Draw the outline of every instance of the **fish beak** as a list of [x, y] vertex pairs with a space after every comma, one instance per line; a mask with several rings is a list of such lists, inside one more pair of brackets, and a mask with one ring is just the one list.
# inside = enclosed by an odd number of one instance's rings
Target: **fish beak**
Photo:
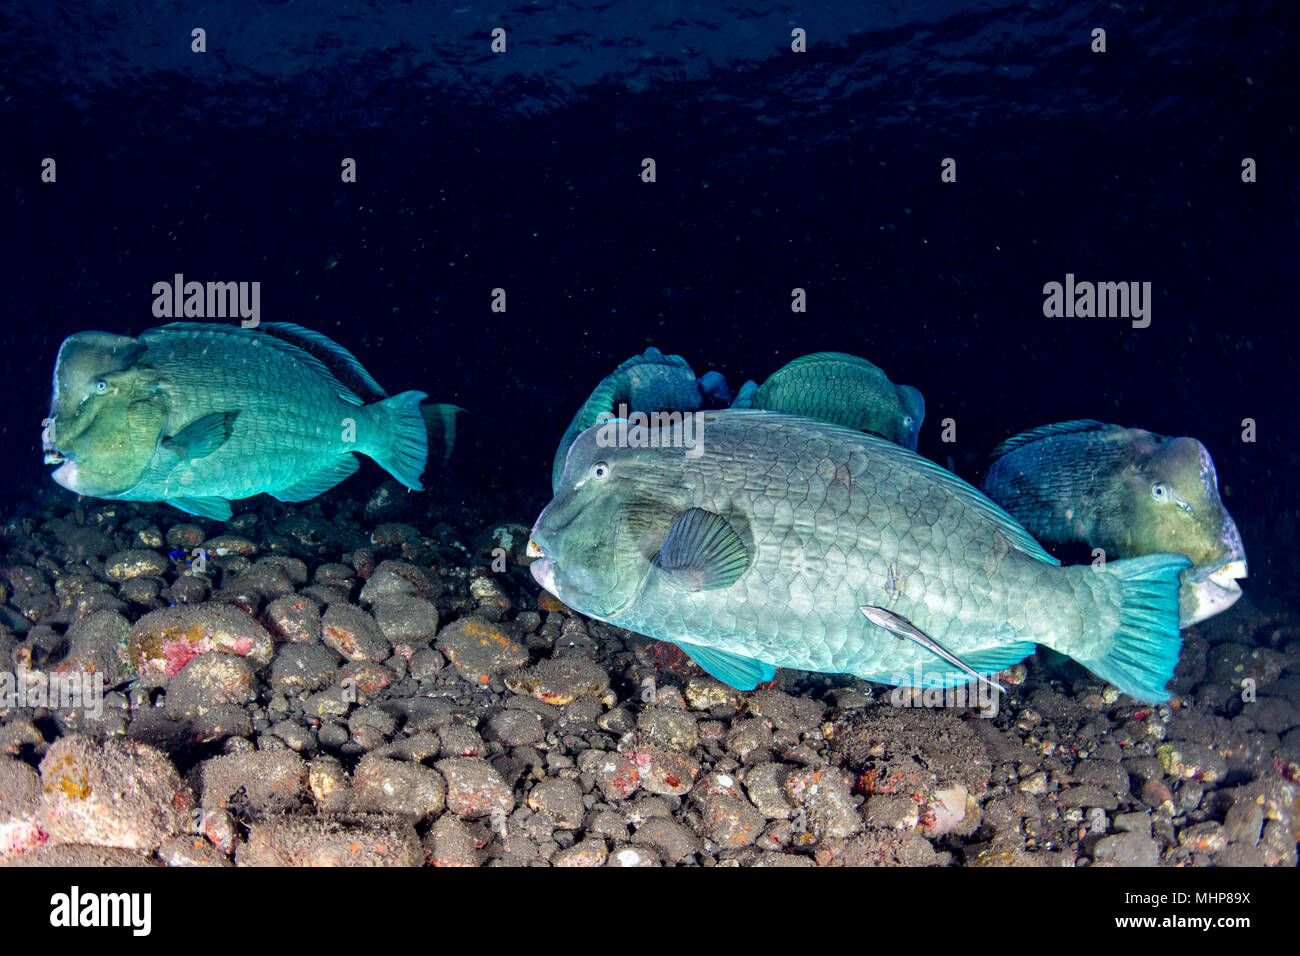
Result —
[[48, 465], [58, 465], [63, 464], [66, 460], [63, 455], [56, 450], [48, 450], [44, 456], [44, 462]]
[[545, 557], [544, 553], [531, 537], [528, 542], [525, 554], [528, 557], [536, 559]]
[[1243, 595], [1238, 581], [1247, 576], [1247, 562], [1243, 557], [1233, 559], [1190, 576], [1184, 576], [1180, 590], [1180, 627], [1184, 628], [1205, 620], [1228, 609]]
[[1247, 563], [1244, 558], [1228, 562], [1213, 571], [1209, 576], [1209, 580], [1221, 587], [1228, 589], [1236, 587], [1235, 581], [1248, 577]]

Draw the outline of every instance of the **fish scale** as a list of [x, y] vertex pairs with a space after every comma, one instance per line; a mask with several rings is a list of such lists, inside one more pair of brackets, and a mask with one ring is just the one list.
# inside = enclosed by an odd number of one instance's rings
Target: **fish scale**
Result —
[[[1062, 568], [1012, 519], [960, 479], [895, 444], [846, 428], [763, 411], [734, 410], [704, 414], [704, 455], [691, 458], [678, 448], [602, 448], [594, 428], [575, 441], [557, 496], [539, 518], [532, 537], [545, 559], [533, 566], [540, 581], [580, 611], [655, 638], [776, 666], [839, 673], [892, 683], [965, 683], [971, 678], [919, 643], [900, 639], [860, 614], [863, 605], [886, 608], [961, 658], [997, 671], [1022, 658], [1039, 642], [1078, 659], [1137, 695], [1161, 699], [1177, 653], [1177, 573], [1188, 563], [1177, 555], [1113, 563], [1101, 572], [1089, 566]], [[684, 585], [682, 576], [655, 564], [651, 539], [665, 540], [677, 516], [695, 508], [725, 520], [749, 554], [748, 568], [721, 588]], [[640, 535], [640, 556], [630, 550], [619, 516], [630, 514], [653, 530]], [[586, 474], [599, 461], [610, 469], [611, 479], [599, 486]], [[1135, 664], [1150, 674], [1128, 674]]]
[[[290, 484], [321, 463], [323, 458], [369, 447], [363, 440], [349, 446], [342, 441], [343, 420], [350, 416], [358, 423], [357, 436], [362, 439], [369, 420], [358, 405], [343, 400], [329, 380], [308, 374], [292, 355], [277, 348], [237, 340], [232, 354], [210, 335], [169, 336], [161, 348], [151, 347], [148, 361], [174, 385], [172, 410], [165, 431], [173, 435], [190, 422], [215, 409], [232, 406], [241, 409], [235, 432], [245, 440], [231, 443], [203, 459], [202, 473], [215, 494], [238, 499], [258, 490], [277, 489]], [[295, 409], [293, 416], [281, 413], [286, 406]], [[259, 453], [274, 448], [274, 456]]]

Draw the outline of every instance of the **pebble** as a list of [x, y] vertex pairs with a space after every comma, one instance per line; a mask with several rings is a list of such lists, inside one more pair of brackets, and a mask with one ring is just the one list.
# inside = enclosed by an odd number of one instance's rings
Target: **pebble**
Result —
[[722, 785], [703, 795], [698, 801], [705, 835], [713, 845], [724, 849], [744, 847], [755, 843], [762, 833], [767, 822], [767, 817], [746, 798], [738, 782], [725, 773], [713, 775]]
[[522, 746], [538, 743], [545, 737], [545, 731], [541, 717], [531, 712], [512, 708], [495, 712], [486, 722], [483, 735], [486, 740], [499, 742], [508, 746]]
[[225, 706], [235, 707], [242, 706], [257, 698], [257, 683], [255, 670], [245, 657], [223, 654], [203, 654], [190, 660], [168, 683], [166, 698], [168, 713], [176, 717], [202, 717], [214, 709]]
[[373, 618], [358, 606], [343, 604], [333, 604], [326, 608], [322, 621], [322, 642], [350, 661], [368, 661], [380, 663], [391, 655], [390, 644]]
[[1262, 806], [1248, 797], [1240, 797], [1234, 802], [1225, 815], [1224, 824], [1224, 832], [1226, 839], [1230, 842], [1254, 847], [1259, 841], [1264, 823], [1264, 811]]
[[437, 637], [437, 647], [451, 662], [465, 679], [477, 685], [490, 683], [491, 677], [516, 670], [528, 662], [528, 652], [513, 640], [502, 626], [476, 616], [459, 618], [441, 630]]
[[292, 750], [281, 749], [268, 751], [253, 751], [209, 758], [200, 765], [197, 772], [200, 803], [205, 811], [228, 810], [237, 817], [248, 820], [264, 819], [299, 808], [307, 801], [308, 764]]
[[1192, 741], [1174, 741], [1161, 744], [1156, 749], [1157, 756], [1166, 773], [1174, 777], [1189, 780], [1196, 780], [1211, 784], [1221, 781], [1228, 774], [1227, 762], [1219, 752], [1206, 745]]
[[637, 764], [627, 755], [615, 752], [609, 752], [590, 749], [581, 752], [578, 757], [578, 768], [583, 774], [591, 774], [606, 800], [619, 801], [628, 799], [640, 786], [640, 771]]
[[447, 787], [446, 804], [448, 811], [461, 817], [475, 818], [492, 816], [494, 812], [508, 814], [515, 806], [513, 793], [497, 771], [484, 759], [477, 757], [452, 757], [439, 760], [436, 766], [446, 780]]
[[433, 677], [446, 665], [446, 660], [442, 653], [432, 648], [421, 648], [414, 653], [410, 659], [408, 667], [410, 675], [417, 680], [422, 681]]
[[357, 701], [364, 703], [372, 695], [378, 694], [400, 679], [398, 674], [389, 666], [368, 661], [352, 661], [342, 666], [335, 676], [335, 682], [344, 688], [351, 689], [357, 694]]
[[783, 764], [768, 762], [753, 767], [745, 774], [744, 785], [748, 796], [758, 810], [768, 819], [785, 820], [789, 818], [795, 809], [795, 805], [787, 795], [785, 784], [788, 776], [794, 768]]
[[414, 596], [400, 595], [383, 599], [373, 605], [372, 612], [384, 637], [393, 645], [402, 643], [425, 644], [434, 639], [438, 629], [439, 617], [437, 607], [430, 601]]
[[31, 850], [45, 843], [49, 835], [40, 827], [39, 816], [42, 792], [40, 776], [27, 763], [0, 754], [0, 860]]
[[322, 636], [321, 612], [319, 603], [309, 597], [301, 595], [287, 595], [275, 599], [263, 611], [262, 619], [267, 629], [277, 641], [297, 643], [315, 643], [320, 641]]
[[151, 867], [161, 865], [156, 859], [141, 852], [111, 847], [74, 844], [42, 846], [3, 862], [6, 867], [44, 867], [64, 869], [99, 869], [131, 867]]
[[550, 779], [542, 781], [532, 788], [528, 797], [528, 806], [533, 810], [547, 815], [558, 829], [575, 830], [581, 826], [585, 813], [582, 791], [574, 781], [565, 779]]
[[[103, 674], [106, 686], [114, 686], [129, 678], [132, 674], [129, 656], [130, 625], [122, 615], [113, 610], [102, 610], [78, 620], [67, 631], [68, 650], [62, 660], [50, 669], [57, 674], [75, 671]], [[7, 654], [0, 662], [7, 660]]]
[[550, 704], [561, 706], [587, 694], [600, 694], [609, 688], [609, 676], [604, 670], [586, 657], [579, 654], [567, 654], [561, 657], [548, 659], [534, 666], [507, 676], [505, 685], [515, 693], [530, 694], [536, 698]]
[[1227, 845], [1228, 841], [1221, 824], [1216, 821], [1206, 821], [1183, 829], [1178, 835], [1180, 846], [1204, 853], [1214, 854], [1224, 849]]
[[414, 867], [424, 863], [424, 856], [417, 833], [410, 824], [377, 822], [373, 823], [350, 824], [323, 819], [286, 817], [252, 824], [247, 841], [239, 846], [235, 862], [241, 866], [304, 867]]
[[401, 817], [417, 823], [431, 818], [442, 811], [446, 804], [447, 786], [441, 775], [435, 770], [420, 764], [391, 759], [373, 754], [368, 754], [360, 760], [352, 777], [352, 807], [355, 811], [381, 813]]
[[912, 830], [918, 826], [920, 819], [920, 809], [915, 800], [908, 796], [898, 795], [874, 794], [868, 797], [864, 807], [864, 815], [868, 826], [896, 830]]
[[435, 867], [473, 867], [479, 865], [479, 854], [475, 838], [463, 822], [451, 815], [443, 815], [433, 824], [425, 840], [429, 862]]
[[604, 840], [588, 838], [557, 854], [552, 862], [555, 867], [600, 867], [605, 865], [608, 858], [608, 850]]
[[100, 744], [85, 736], [73, 735], [55, 740], [40, 763], [43, 798], [39, 814], [40, 826], [53, 843], [73, 843], [154, 852], [168, 837], [189, 830], [195, 800], [166, 754], [136, 741], [111, 738]]
[[166, 544], [171, 549], [179, 549], [188, 551], [201, 545], [206, 536], [201, 528], [193, 524], [180, 524], [170, 527], [166, 534]]
[[635, 725], [645, 739], [669, 748], [684, 751], [692, 750], [700, 741], [695, 717], [690, 712], [659, 706], [652, 706], [642, 711]]
[[850, 779], [841, 771], [827, 768], [797, 770], [787, 777], [785, 787], [787, 798], [804, 811], [808, 831], [819, 840], [851, 836], [859, 832], [863, 825], [856, 811], [850, 789]]
[[662, 859], [672, 863], [677, 863], [699, 852], [702, 847], [699, 838], [689, 830], [669, 817], [653, 817], [637, 827], [632, 838], [635, 843], [648, 845], [658, 850]]
[[290, 643], [280, 646], [271, 665], [269, 679], [273, 689], [284, 694], [294, 694], [313, 691], [330, 684], [334, 679], [339, 667], [339, 654], [321, 644]]
[[640, 784], [649, 793], [680, 796], [689, 792], [699, 771], [699, 762], [690, 754], [654, 743], [638, 733], [624, 745], [620, 747], [637, 770]]
[[161, 577], [169, 571], [169, 563], [165, 557], [154, 550], [142, 549], [131, 549], [118, 552], [111, 556], [105, 564], [105, 575], [111, 582], [120, 583], [144, 576]]
[[200, 654], [222, 652], [246, 657], [258, 667], [270, 662], [273, 651], [273, 642], [270, 634], [247, 613], [229, 605], [206, 604], [171, 607], [145, 614], [131, 629], [128, 646], [128, 657], [133, 667], [144, 676], [162, 678], [174, 676], [192, 659]]
[[331, 756], [317, 756], [311, 760], [308, 766], [308, 785], [312, 801], [318, 812], [322, 814], [336, 813], [344, 810], [350, 801], [350, 783], [347, 775], [338, 761]]
[[1103, 837], [1097, 842], [1093, 850], [1094, 865], [1128, 867], [1153, 867], [1159, 864], [1160, 848], [1155, 839], [1145, 833], [1129, 831]]

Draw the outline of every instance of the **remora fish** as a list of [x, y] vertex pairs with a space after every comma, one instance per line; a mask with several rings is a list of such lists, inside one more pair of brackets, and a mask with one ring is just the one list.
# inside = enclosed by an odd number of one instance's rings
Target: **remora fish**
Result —
[[[230, 500], [266, 492], [283, 501], [304, 501], [329, 489], [358, 469], [357, 452], [370, 456], [407, 487], [418, 491], [427, 456], [426, 426], [419, 407], [424, 392], [410, 391], [389, 398], [351, 354], [321, 334], [288, 323], [262, 323], [256, 330], [195, 323], [175, 323], [143, 332], [138, 339], [101, 332], [80, 332], [63, 341], [56, 362], [50, 426], [44, 443], [47, 463], [62, 465], [52, 473], [55, 481], [75, 492], [99, 498], [166, 502], [186, 512], [221, 520], [231, 517]], [[454, 406], [439, 406], [444, 415], [454, 419]]]
[[648, 347], [645, 352], [626, 360], [600, 382], [574, 416], [559, 444], [553, 463], [553, 492], [557, 486], [564, 467], [565, 456], [576, 437], [583, 431], [597, 424], [601, 417], [617, 415], [619, 406], [642, 412], [692, 412], [700, 409], [706, 397], [729, 402], [730, 392], [724, 377], [716, 371], [710, 371], [697, 378], [687, 361], [680, 355], [666, 355], [654, 347]]
[[924, 401], [920, 391], [911, 386], [895, 386], [881, 369], [865, 359], [845, 353], [821, 352], [800, 357], [777, 370], [760, 386], [750, 381], [741, 386], [732, 408], [758, 408], [816, 419], [878, 435], [914, 451], [924, 415]]
[[557, 495], [540, 515], [531, 534], [532, 573], [542, 587], [585, 614], [680, 646], [715, 677], [744, 690], [772, 677], [775, 666], [839, 673], [892, 684], [967, 683], [973, 671], [989, 675], [1024, 659], [1038, 642], [1070, 656], [1140, 701], [1163, 701], [1178, 656], [1178, 573], [1190, 563], [1179, 555], [1159, 555], [1093, 566], [1062, 567], [1021, 527], [982, 494], [939, 466], [885, 440], [839, 426], [755, 410], [702, 412], [705, 453], [698, 457], [642, 440], [627, 448], [599, 447], [595, 428], [581, 434], [570, 451]]
[[1247, 576], [1247, 561], [1239, 531], [1220, 499], [1214, 462], [1202, 442], [1186, 437], [1172, 438], [1088, 419], [1043, 426], [1001, 443], [981, 488], [1041, 541], [1052, 546], [1075, 543], [1103, 549], [1108, 558], [1129, 558], [1161, 552], [1184, 554], [1194, 565], [1182, 575], [1180, 622], [1184, 628], [1229, 608], [1242, 595], [1237, 579]]

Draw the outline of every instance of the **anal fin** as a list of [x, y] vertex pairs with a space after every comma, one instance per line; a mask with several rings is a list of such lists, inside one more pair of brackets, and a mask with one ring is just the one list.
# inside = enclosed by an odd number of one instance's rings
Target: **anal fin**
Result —
[[770, 680], [775, 676], [775, 667], [767, 663], [714, 648], [682, 642], [676, 642], [695, 662], [713, 677], [739, 690], [752, 690], [758, 683]]

